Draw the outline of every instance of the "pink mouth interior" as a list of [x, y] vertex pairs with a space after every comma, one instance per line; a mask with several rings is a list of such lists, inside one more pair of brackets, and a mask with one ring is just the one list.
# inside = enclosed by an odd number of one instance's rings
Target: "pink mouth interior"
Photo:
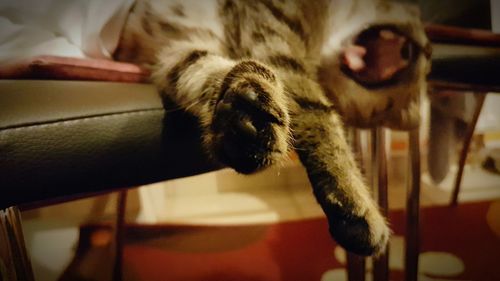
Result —
[[342, 57], [342, 62], [352, 73], [358, 80], [368, 83], [374, 83], [386, 81], [391, 79], [398, 73], [410, 64], [412, 46], [407, 38], [388, 29], [380, 29], [378, 30], [373, 30], [368, 33], [363, 35], [353, 44], [345, 48]]

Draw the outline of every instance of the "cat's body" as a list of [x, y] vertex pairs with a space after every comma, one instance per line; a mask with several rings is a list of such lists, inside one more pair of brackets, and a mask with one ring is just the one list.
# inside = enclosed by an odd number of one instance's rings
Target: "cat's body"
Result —
[[[131, 11], [115, 58], [151, 66], [153, 71], [152, 79], [164, 96], [199, 119], [205, 147], [210, 156], [242, 173], [251, 173], [284, 160], [289, 149], [295, 149], [307, 170], [316, 197], [329, 219], [330, 230], [335, 239], [348, 250], [367, 255], [381, 252], [385, 247], [390, 231], [372, 199], [345, 139], [342, 122], [338, 112], [342, 112], [345, 119], [356, 125], [390, 124], [394, 127], [412, 127], [418, 122], [418, 112], [407, 110], [415, 100], [422, 85], [426, 65], [420, 57], [416, 58], [411, 68], [398, 79], [406, 79], [405, 83], [377, 89], [360, 85], [340, 72], [339, 55], [347, 40], [371, 23], [387, 23], [406, 24], [416, 41], [425, 41], [425, 37], [414, 21], [409, 24], [401, 13], [412, 14], [405, 9], [397, 10], [386, 4], [373, 1], [323, 0], [319, 1], [229, 0], [192, 1], [170, 0], [139, 0]], [[401, 90], [410, 92], [400, 98]], [[418, 20], [414, 13], [410, 20]], [[383, 118], [392, 114], [397, 117]]]

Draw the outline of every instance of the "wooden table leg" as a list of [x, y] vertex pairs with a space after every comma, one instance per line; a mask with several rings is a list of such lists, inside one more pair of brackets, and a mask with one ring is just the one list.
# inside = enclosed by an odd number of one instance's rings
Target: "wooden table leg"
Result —
[[366, 273], [365, 271], [366, 265], [366, 261], [365, 257], [360, 256], [347, 252], [347, 271], [348, 281], [365, 281], [365, 277]]
[[477, 98], [477, 102], [473, 116], [471, 121], [468, 126], [466, 134], [463, 142], [463, 146], [459, 157], [458, 168], [455, 180], [454, 186], [450, 203], [451, 206], [456, 206], [458, 202], [458, 197], [459, 193], [465, 165], [470, 146], [479, 117], [486, 97], [486, 93], [476, 93], [475, 95]]
[[[372, 168], [373, 166], [372, 177], [373, 189], [375, 194], [381, 211], [386, 218], [388, 214], [388, 197], [387, 190], [388, 186], [387, 171], [387, 158], [385, 146], [386, 144], [385, 129], [380, 127], [372, 130]], [[373, 260], [373, 281], [389, 281], [389, 246], [387, 246], [383, 254]]]
[[419, 212], [420, 190], [420, 177], [421, 175], [420, 160], [419, 131], [419, 127], [409, 132], [409, 163], [407, 199], [406, 214], [407, 212], [406, 236], [405, 243], [406, 241], [405, 268], [405, 281], [417, 281], [418, 276], [419, 248], [420, 231], [419, 230]]
[[16, 207], [10, 207], [4, 210], [0, 210], [0, 280], [11, 281], [34, 281], [34, 276], [29, 257], [25, 245], [24, 237], [21, 222], [21, 217], [19, 209]]

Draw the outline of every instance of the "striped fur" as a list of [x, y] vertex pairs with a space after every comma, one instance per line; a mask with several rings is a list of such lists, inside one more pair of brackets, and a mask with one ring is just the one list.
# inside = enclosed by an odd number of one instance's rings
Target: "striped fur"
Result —
[[329, 220], [331, 235], [348, 250], [365, 255], [379, 254], [385, 248], [390, 232], [367, 188], [344, 136], [342, 117], [350, 124], [362, 126], [383, 124], [398, 128], [409, 128], [418, 123], [418, 111], [415, 103], [424, 84], [424, 76], [428, 66], [427, 61], [421, 56], [400, 84], [376, 90], [368, 89], [354, 82], [339, 70], [339, 56], [344, 45], [369, 24], [390, 23], [403, 27], [413, 39], [423, 44], [426, 40], [413, 9], [397, 7], [375, 0], [321, 0], [317, 1], [243, 0], [138, 0], [131, 12], [115, 57], [119, 60], [141, 63], [153, 69], [152, 80], [163, 95], [197, 117], [203, 132], [204, 146], [210, 156], [242, 173], [251, 173], [283, 161], [289, 149], [296, 149], [308, 173], [315, 195]]

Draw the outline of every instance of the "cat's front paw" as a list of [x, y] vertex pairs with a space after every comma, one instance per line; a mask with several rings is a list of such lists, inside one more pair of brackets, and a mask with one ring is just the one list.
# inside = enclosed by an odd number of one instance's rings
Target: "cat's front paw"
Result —
[[391, 232], [384, 218], [376, 207], [368, 208], [363, 216], [355, 216], [329, 217], [330, 232], [336, 241], [346, 249], [346, 250], [359, 255], [368, 256], [372, 255], [376, 256], [382, 253], [385, 249]]
[[226, 76], [222, 84], [220, 97], [216, 104], [211, 128], [213, 135], [213, 145], [216, 156], [223, 163], [242, 173], [250, 173], [280, 161], [287, 154], [289, 135], [289, 117], [282, 87], [278, 79], [270, 69], [263, 65], [253, 61], [243, 61], [236, 65]]

